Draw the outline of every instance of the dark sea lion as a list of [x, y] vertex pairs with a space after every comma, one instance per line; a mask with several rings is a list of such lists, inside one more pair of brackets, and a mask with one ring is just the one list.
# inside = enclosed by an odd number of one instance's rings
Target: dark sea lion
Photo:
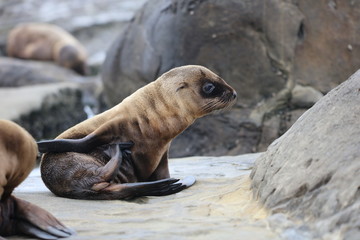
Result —
[[72, 69], [80, 74], [85, 75], [86, 71], [86, 64], [87, 54], [85, 48], [74, 37], [64, 30], [57, 26], [44, 23], [23, 23], [11, 30], [8, 36], [6, 50], [7, 48], [7, 56], [25, 59], [30, 59], [46, 61], [54, 61], [61, 66]]
[[67, 130], [58, 136], [56, 140], [38, 142], [40, 152], [49, 152], [43, 155], [41, 163], [41, 172], [43, 181], [50, 190], [58, 196], [85, 199], [127, 199], [142, 196], [153, 196], [166, 195], [178, 192], [194, 183], [196, 179], [189, 177], [182, 181], [170, 178], [168, 166], [168, 152], [171, 141], [197, 119], [216, 110], [228, 107], [235, 102], [236, 92], [225, 81], [205, 67], [197, 66], [186, 66], [173, 69], [161, 76], [155, 81], [138, 90], [116, 106]]
[[34, 167], [38, 151], [36, 142], [28, 132], [13, 122], [5, 120], [0, 120], [0, 236], [19, 235], [26, 235], [43, 239], [54, 239], [68, 237], [73, 234], [73, 231], [67, 228], [48, 212], [35, 205], [23, 200], [17, 198], [11, 194], [14, 188], [20, 184], [29, 174]]

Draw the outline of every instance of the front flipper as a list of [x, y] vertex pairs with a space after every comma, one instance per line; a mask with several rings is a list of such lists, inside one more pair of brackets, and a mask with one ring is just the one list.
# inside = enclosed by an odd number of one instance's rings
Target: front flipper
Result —
[[[100, 168], [102, 173], [97, 176], [102, 176], [103, 181], [98, 182], [91, 187], [92, 191], [96, 191], [96, 194], [92, 194], [92, 199], [130, 199], [143, 196], [163, 196], [173, 194], [179, 192], [188, 187], [192, 186], [195, 182], [195, 178], [192, 176], [187, 177], [182, 180], [172, 178], [168, 178], [160, 180], [147, 182], [129, 183], [118, 184], [110, 182], [113, 178], [109, 176], [115, 176], [116, 171], [119, 167], [124, 157], [125, 158], [131, 158], [131, 151], [127, 150], [121, 151], [120, 150], [118, 145], [113, 145], [108, 147], [108, 148], [105, 152], [111, 159], [105, 166]], [[106, 175], [108, 177], [103, 177]]]
[[156, 181], [148, 182], [129, 183], [119, 184], [115, 184], [113, 183], [106, 187], [102, 189], [98, 189], [97, 197], [93, 195], [93, 199], [132, 199], [137, 197], [146, 196], [164, 196], [176, 193], [181, 191], [195, 183], [195, 177], [188, 177], [182, 180], [171, 178]]
[[131, 158], [131, 152], [128, 150], [121, 152], [118, 145], [110, 145], [106, 151], [104, 152], [111, 157], [110, 161], [104, 166], [96, 170], [96, 177], [91, 178], [95, 181], [84, 181], [88, 183], [92, 182], [91, 191], [86, 191], [84, 195], [91, 199], [130, 199], [143, 196], [163, 196], [179, 192], [195, 183], [195, 177], [187, 177], [182, 180], [170, 178], [149, 182], [127, 183], [119, 184], [111, 182], [118, 170], [123, 158]]
[[192, 176], [188, 176], [182, 180], [170, 178], [156, 181], [152, 182], [145, 182], [124, 184], [137, 194], [133, 197], [148, 196], [164, 196], [176, 193], [181, 191], [191, 186], [195, 183], [195, 178]]
[[69, 237], [76, 233], [70, 229], [65, 226], [55, 218], [52, 214], [37, 206], [29, 202], [11, 196], [11, 197], [15, 203], [14, 223], [15, 223], [16, 234], [23, 234], [35, 237], [42, 239], [55, 239]]
[[[37, 142], [38, 148], [41, 153], [51, 152], [56, 153], [67, 152], [71, 152], [86, 153], [102, 145], [109, 144], [102, 141], [93, 134], [90, 134], [80, 139], [60, 139], [48, 140]], [[121, 150], [127, 149], [131, 148], [134, 144], [133, 142], [124, 142], [122, 143], [117, 143]]]

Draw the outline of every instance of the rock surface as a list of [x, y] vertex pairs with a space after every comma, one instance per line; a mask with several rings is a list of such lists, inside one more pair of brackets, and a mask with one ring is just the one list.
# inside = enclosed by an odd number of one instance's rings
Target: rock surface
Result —
[[72, 71], [58, 66], [52, 63], [48, 62], [33, 61], [27, 60], [23, 60], [5, 57], [0, 57], [0, 87], [13, 87], [35, 85], [47, 83], [74, 82], [80, 82], [83, 78], [79, 76]]
[[[294, 47], [297, 41], [296, 33], [302, 19], [302, 15], [293, 4], [284, 4], [280, 1], [271, 1], [275, 4], [266, 4], [262, 1], [192, 1], [188, 0], [182, 1], [155, 0], [147, 3], [141, 10], [109, 50], [107, 58], [103, 68], [103, 78], [111, 103], [115, 104], [139, 87], [154, 80], [156, 77], [174, 67], [193, 63], [204, 65], [216, 72], [237, 89], [239, 96], [239, 102], [246, 106], [253, 104], [262, 99], [269, 97], [284, 88], [287, 82], [281, 74], [283, 71], [287, 75], [290, 67], [288, 59], [293, 59]], [[287, 27], [280, 30], [274, 27], [270, 27], [270, 23], [279, 21], [281, 16], [287, 23]], [[281, 48], [277, 42], [285, 46]], [[121, 90], [117, 86], [122, 86]]]
[[[209, 153], [213, 155], [232, 154], [261, 151], [266, 148], [271, 141], [281, 135], [298, 114], [314, 102], [314, 95], [297, 95], [292, 89], [297, 83], [325, 93], [345, 79], [360, 66], [358, 41], [359, 31], [357, 14], [360, 4], [355, 1], [318, 1], [314, 5], [312, 0], [256, 0], [252, 1], [188, 0], [151, 0], [129, 25], [127, 23], [147, 0], [127, 0], [119, 1], [109, 0], [63, 1], [49, 0], [45, 3], [40, 0], [0, 1], [0, 55], [5, 54], [3, 51], [8, 31], [18, 23], [35, 21], [55, 24], [69, 31], [85, 45], [90, 55], [91, 74], [96, 75], [105, 57], [105, 52], [120, 32], [125, 33], [118, 37], [109, 51], [108, 58], [114, 60], [104, 66], [104, 75], [119, 83], [108, 83], [106, 93], [110, 94], [112, 104], [118, 103], [123, 98], [139, 87], [153, 80], [156, 76], [174, 66], [185, 64], [203, 64], [216, 72], [235, 87], [239, 94], [238, 104], [229, 112], [203, 119], [185, 133], [173, 144], [172, 156], [185, 156]], [[271, 125], [279, 128], [269, 131], [269, 121], [280, 121]], [[224, 131], [208, 131], [209, 127], [227, 130]], [[121, 89], [119, 93], [113, 94], [113, 89]], [[16, 68], [21, 74], [27, 71]], [[187, 144], [191, 138], [194, 144]], [[10, 75], [13, 79], [17, 75]]]
[[295, 85], [295, 86], [292, 90], [291, 99], [290, 103], [294, 106], [300, 108], [309, 108], [311, 107], [318, 101], [323, 97], [323, 94], [317, 90], [312, 87], [308, 86]]
[[[36, 140], [51, 138], [55, 137], [68, 128], [78, 123], [94, 112], [103, 111], [105, 107], [102, 96], [102, 85], [100, 79], [93, 77], [83, 77], [78, 75], [72, 71], [58, 66], [53, 63], [36, 61], [22, 60], [4, 57], [0, 57], [0, 118], [12, 120], [18, 123], [30, 132]], [[86, 113], [83, 108], [92, 110]]]
[[[249, 117], [254, 106], [263, 99], [271, 98], [275, 95], [280, 94], [278, 98], [288, 98], [291, 90], [292, 82], [288, 78], [295, 47], [298, 37], [296, 33], [302, 19], [302, 15], [294, 5], [280, 1], [272, 1], [273, 4], [266, 4], [262, 1], [178, 1], [156, 0], [147, 3], [137, 14], [135, 18], [126, 28], [109, 50], [102, 72], [105, 91], [111, 104], [115, 104], [142, 86], [152, 81], [161, 74], [173, 67], [189, 64], [196, 64], [205, 65], [217, 73], [236, 89], [239, 97], [236, 109], [229, 113], [221, 114], [199, 120], [196, 124], [179, 137], [172, 145], [171, 156], [184, 156], [208, 153], [217, 155], [228, 154], [235, 154], [256, 151], [261, 134], [261, 124], [264, 111], [260, 111], [255, 120]], [[281, 21], [287, 21], [287, 26], [270, 27], [270, 23], [274, 24]], [[272, 110], [284, 106], [284, 104], [273, 101]], [[227, 130], [216, 132], [215, 128]], [[189, 147], [189, 138], [194, 143]], [[226, 150], [218, 153], [218, 148]], [[208, 126], [213, 126], [210, 132]]]
[[13, 120], [26, 129], [36, 140], [45, 139], [49, 139], [53, 138], [63, 131], [83, 120], [86, 119], [82, 97], [82, 93], [79, 88], [78, 84], [67, 82], [69, 83], [60, 83], [31, 86], [26, 86], [14, 88], [0, 88], [0, 118], [4, 119]]
[[[200, 120], [198, 124], [190, 129], [193, 134], [185, 133], [172, 145], [175, 156], [183, 156], [189, 154], [202, 154], [198, 149], [208, 153], [219, 147], [226, 149], [228, 155], [261, 150], [282, 134], [289, 123], [282, 112], [294, 119], [297, 114], [292, 115], [293, 111], [310, 107], [319, 97], [344, 80], [360, 66], [360, 61], [357, 57], [358, 47], [359, 26], [355, 24], [359, 17], [355, 14], [360, 8], [360, 4], [350, 1], [339, 3], [335, 1], [319, 1], [315, 4], [310, 0], [275, 0], [267, 1], [261, 0], [247, 1], [237, 0], [229, 1], [209, 0], [185, 1], [154, 0], [147, 3], [127, 26], [109, 49], [102, 73], [105, 90], [111, 104], [116, 105], [119, 101], [172, 67], [189, 64], [199, 64], [210, 68], [235, 87], [238, 93], [238, 103], [227, 116], [217, 115], [214, 119], [206, 118]], [[212, 137], [212, 131], [208, 131], [208, 126], [215, 128], [228, 129], [234, 133], [233, 140], [229, 140], [228, 131], [218, 134], [216, 139]], [[279, 123], [274, 131], [268, 131], [265, 121], [278, 114]], [[306, 88], [293, 90], [297, 82]], [[191, 147], [186, 145], [190, 137], [194, 143]], [[344, 29], [344, 35], [340, 29]]]
[[298, 31], [299, 43], [295, 48], [294, 69], [293, 73], [297, 82], [303, 85], [309, 85], [324, 93], [329, 91], [345, 80], [360, 67], [360, 58], [358, 58], [360, 51], [359, 39], [360, 33], [360, 27], [358, 23], [360, 20], [359, 10], [360, 12], [360, 1], [338, 1], [334, 0], [324, 1], [300, 0], [293, 1], [304, 16]]
[[0, 55], [5, 55], [5, 44], [7, 35], [10, 30], [19, 23], [30, 22], [43, 22], [55, 24], [74, 34], [85, 46], [89, 54], [88, 64], [96, 69], [92, 69], [94, 74], [98, 71], [97, 69], [102, 63], [105, 57], [105, 51], [116, 37], [123, 25], [133, 17], [134, 13], [146, 0], [123, 0], [119, 1], [113, 0], [90, 0], [80, 1], [64, 0], [60, 1], [54, 0], [48, 0], [45, 2], [41, 0], [22, 0], [14, 1], [0, 0]]
[[331, 236], [337, 239], [357, 239], [360, 235], [360, 154], [360, 130], [359, 126], [360, 106], [360, 71], [358, 71], [344, 83], [330, 92], [305, 113], [300, 118], [282, 137], [275, 141], [261, 157], [256, 161], [256, 165], [251, 174], [254, 195], [260, 199], [274, 213], [288, 213], [293, 219], [300, 220], [305, 226], [313, 231], [315, 237], [323, 238]]
[[47, 190], [41, 180], [38, 169], [33, 172], [28, 179], [15, 190], [14, 194], [19, 197], [35, 203], [51, 212], [66, 225], [75, 229], [78, 234], [70, 239], [241, 239], [252, 239], [256, 240], [279, 239], [272, 231], [268, 229], [264, 219], [267, 215], [266, 211], [258, 205], [257, 201], [252, 201], [252, 197], [248, 175], [253, 163], [260, 154], [253, 154], [235, 157], [196, 157], [170, 160], [170, 171], [172, 176], [181, 178], [188, 175], [196, 176], [197, 181], [195, 185], [177, 194], [163, 197], [146, 197], [131, 201], [93, 201], [66, 199], [57, 197]]

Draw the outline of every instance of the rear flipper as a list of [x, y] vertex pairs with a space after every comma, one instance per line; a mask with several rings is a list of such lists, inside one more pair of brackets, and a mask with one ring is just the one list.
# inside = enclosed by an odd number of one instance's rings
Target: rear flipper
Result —
[[7, 201], [13, 202], [9, 205], [13, 205], [13, 215], [12, 215], [9, 223], [12, 225], [12, 230], [3, 235], [26, 235], [42, 239], [55, 239], [69, 237], [76, 232], [70, 229], [65, 226], [60, 222], [51, 214], [43, 209], [31, 203], [24, 200], [19, 199], [11, 195]]
[[99, 195], [108, 196], [112, 199], [132, 199], [137, 197], [146, 196], [163, 196], [173, 194], [181, 191], [188, 187], [189, 187], [195, 183], [195, 177], [189, 176], [182, 180], [171, 178], [156, 181], [148, 182], [129, 183], [123, 184], [112, 184], [105, 188], [99, 191]]
[[195, 183], [195, 177], [188, 177], [182, 180], [170, 178], [149, 182], [127, 183], [120, 184], [112, 181], [116, 175], [123, 158], [131, 158], [131, 154], [130, 150], [120, 151], [119, 145], [112, 145], [104, 152], [111, 157], [110, 161], [104, 166], [96, 169], [95, 174], [89, 179], [83, 181], [80, 183], [86, 183], [86, 185], [76, 186], [77, 191], [75, 195], [67, 195], [66, 197], [86, 199], [106, 200], [115, 199], [130, 199], [142, 196], [161, 196], [168, 195], [179, 192]]
[[135, 197], [142, 196], [163, 196], [173, 194], [181, 191], [191, 186], [195, 183], [196, 179], [192, 176], [187, 176], [182, 180], [170, 178], [156, 181], [152, 182], [136, 183], [132, 183], [127, 186], [128, 187], [132, 188], [131, 190], [136, 192]]

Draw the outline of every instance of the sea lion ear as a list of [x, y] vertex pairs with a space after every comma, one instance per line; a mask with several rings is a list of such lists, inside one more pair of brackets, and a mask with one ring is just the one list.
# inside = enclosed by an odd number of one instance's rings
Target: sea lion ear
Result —
[[185, 82], [182, 82], [176, 90], [176, 92], [177, 92], [182, 89], [188, 88], [189, 86], [189, 84]]

